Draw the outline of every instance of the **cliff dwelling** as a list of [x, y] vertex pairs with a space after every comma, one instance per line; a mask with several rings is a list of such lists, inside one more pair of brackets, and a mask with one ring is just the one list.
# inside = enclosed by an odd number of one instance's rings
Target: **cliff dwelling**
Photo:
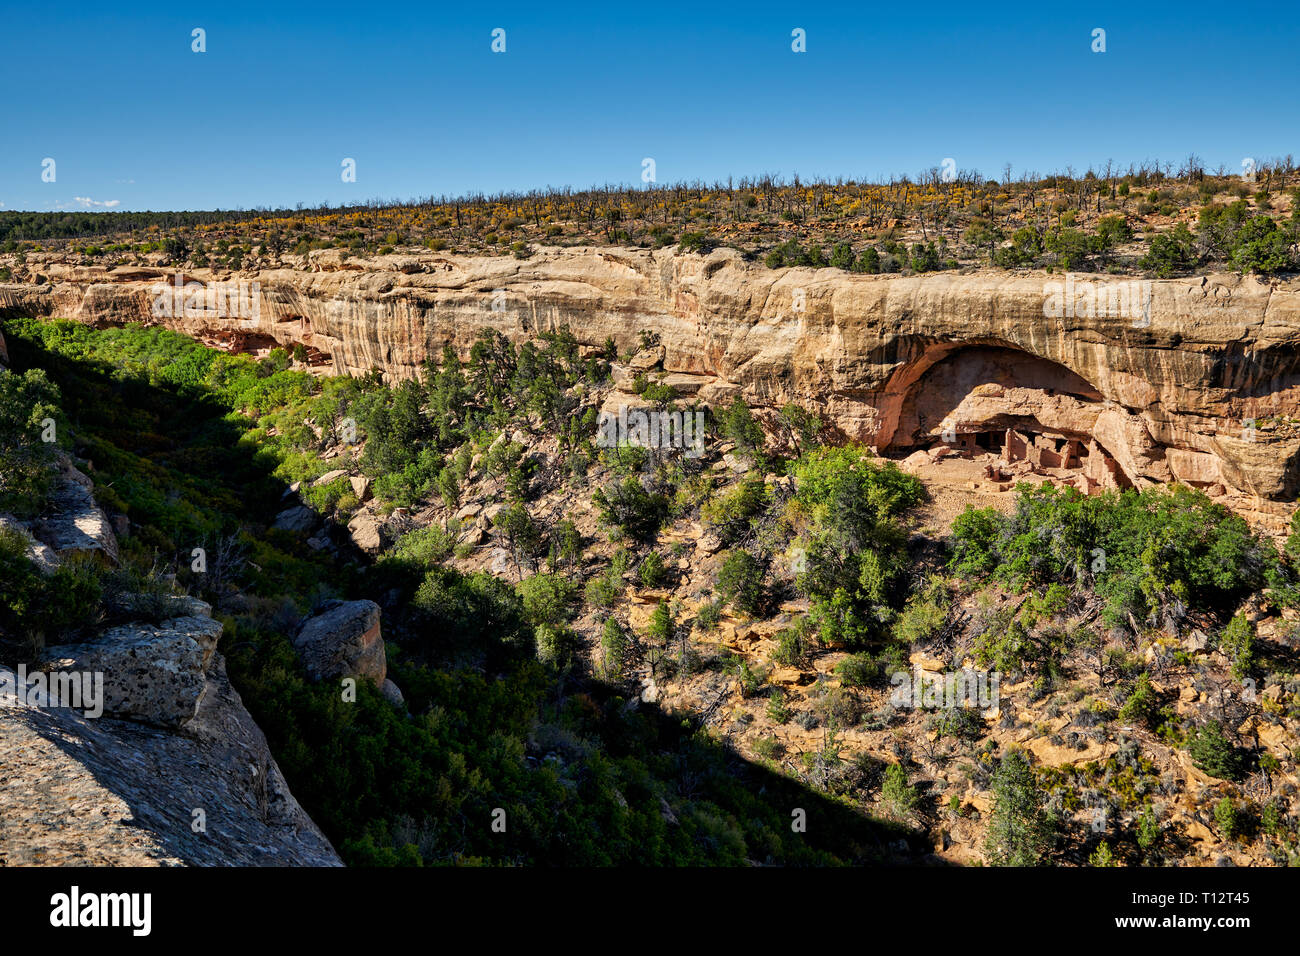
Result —
[[1036, 477], [1072, 486], [1085, 494], [1132, 487], [1134, 482], [1097, 435], [1099, 421], [1109, 406], [1095, 387], [1063, 366], [1016, 349], [992, 345], [957, 348], [936, 346], [905, 372], [890, 448], [901, 452], [918, 448], [906, 460], [912, 467], [925, 468], [935, 479], [962, 483], [988, 491], [1008, 490], [1018, 481]]

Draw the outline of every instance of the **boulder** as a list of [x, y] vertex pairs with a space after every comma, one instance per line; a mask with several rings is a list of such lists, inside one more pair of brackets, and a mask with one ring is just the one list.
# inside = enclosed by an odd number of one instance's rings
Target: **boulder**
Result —
[[912, 652], [908, 660], [913, 666], [927, 672], [945, 672], [947, 665], [943, 657], [933, 656], [921, 651]]
[[629, 370], [634, 373], [650, 371], [662, 363], [665, 357], [665, 350], [663, 346], [654, 346], [649, 348], [641, 349], [629, 360], [628, 365]]
[[323, 487], [347, 475], [347, 471], [342, 469], [336, 469], [328, 472], [318, 477], [311, 482], [311, 487]]
[[719, 534], [712, 528], [708, 528], [702, 532], [696, 543], [696, 547], [704, 554], [714, 554], [723, 549], [723, 541]]
[[374, 515], [368, 512], [362, 511], [354, 515], [348, 523], [347, 528], [353, 542], [360, 549], [372, 554], [377, 553], [382, 547], [381, 523]]
[[722, 463], [733, 473], [738, 474], [742, 474], [751, 470], [752, 466], [748, 461], [733, 453], [730, 452], [722, 456]]
[[380, 687], [380, 691], [384, 698], [397, 707], [404, 706], [405, 700], [400, 688], [390, 679], [385, 679]]
[[315, 680], [349, 677], [363, 678], [381, 687], [386, 677], [386, 654], [380, 628], [380, 607], [370, 599], [337, 603], [311, 618], [303, 625], [293, 642], [309, 675]]
[[359, 501], [365, 502], [372, 498], [371, 487], [371, 482], [369, 478], [365, 476], [352, 476], [349, 480], [352, 490]]
[[488, 569], [493, 575], [504, 576], [511, 574], [515, 567], [514, 559], [510, 552], [502, 547], [496, 547], [491, 550]]
[[315, 526], [318, 517], [312, 509], [304, 505], [297, 505], [284, 510], [277, 515], [272, 527], [276, 529], [299, 533], [307, 532]]
[[46, 647], [41, 660], [42, 668], [49, 671], [103, 674], [103, 715], [174, 728], [182, 726], [195, 716], [206, 686], [206, 673], [222, 631], [221, 623], [203, 615], [170, 619], [157, 626], [139, 623], [110, 628], [90, 642]]

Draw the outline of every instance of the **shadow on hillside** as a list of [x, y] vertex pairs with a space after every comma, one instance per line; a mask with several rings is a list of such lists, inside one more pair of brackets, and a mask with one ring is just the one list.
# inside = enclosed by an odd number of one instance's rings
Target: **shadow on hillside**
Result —
[[[117, 480], [164, 481], [180, 473], [186, 486], [181, 497], [203, 494], [209, 507], [243, 526], [257, 528], [259, 540], [267, 540], [266, 528], [284, 505], [284, 483], [271, 473], [272, 460], [241, 440], [241, 428], [226, 419], [228, 410], [213, 398], [135, 380], [119, 381], [110, 365], [50, 353], [11, 335], [9, 346], [12, 367], [19, 370], [42, 366], [63, 391], [64, 409], [82, 450], [111, 454], [114, 446], [146, 459], [154, 471], [146, 476], [117, 474]], [[694, 720], [686, 722], [652, 704], [638, 704], [636, 710], [649, 729], [605, 743], [609, 751], [648, 761], [654, 756], [670, 758], [673, 771], [659, 771], [659, 779], [685, 799], [712, 802], [727, 810], [726, 785], [709, 777], [716, 770], [763, 802], [767, 822], [779, 820], [794, 833], [794, 820], [802, 816], [805, 827], [797, 839], [808, 848], [847, 862], [869, 864], [944, 863], [931, 855], [926, 834], [877, 819], [764, 766], [747, 761], [727, 745], [696, 731]], [[361, 574], [321, 567], [348, 597], [380, 597], [366, 593], [364, 571], [371, 559], [350, 545], [345, 534], [335, 534], [340, 550], [333, 560], [336, 565], [356, 564]], [[315, 819], [311, 789], [291, 777], [288, 785]], [[100, 482], [123, 463], [100, 461], [90, 472], [101, 494]], [[152, 543], [162, 542], [173, 531], [141, 524], [137, 532]], [[295, 557], [318, 566], [324, 562], [298, 538]], [[614, 690], [590, 683], [583, 690], [609, 700]], [[75, 758], [75, 745], [52, 735], [51, 740]], [[360, 835], [353, 833], [328, 833], [336, 845]], [[280, 579], [267, 579], [282, 587], [294, 577], [287, 573]], [[133, 813], [150, 811], [143, 806], [131, 808]], [[159, 504], [158, 514], [171, 513]]]

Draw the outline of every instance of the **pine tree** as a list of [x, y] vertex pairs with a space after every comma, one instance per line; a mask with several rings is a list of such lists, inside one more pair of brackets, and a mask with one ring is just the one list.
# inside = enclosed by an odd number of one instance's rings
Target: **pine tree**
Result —
[[1054, 825], [1043, 805], [1043, 798], [1028, 760], [1020, 751], [1013, 751], [1004, 756], [993, 780], [994, 804], [985, 845], [985, 853], [990, 863], [1003, 866], [1038, 866], [1054, 841]]

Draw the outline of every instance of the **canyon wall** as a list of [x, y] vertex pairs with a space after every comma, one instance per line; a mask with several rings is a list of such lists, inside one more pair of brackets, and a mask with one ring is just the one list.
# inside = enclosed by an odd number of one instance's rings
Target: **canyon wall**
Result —
[[67, 317], [97, 324], [156, 322], [227, 348], [247, 350], [302, 343], [314, 360], [344, 374], [380, 369], [393, 378], [410, 377], [449, 343], [464, 357], [480, 329], [493, 328], [517, 340], [567, 325], [584, 345], [597, 346], [612, 338], [622, 352], [636, 347], [641, 329], [658, 334], [660, 367], [707, 402], [725, 401], [738, 392], [760, 409], [794, 401], [817, 411], [844, 434], [889, 452], [933, 444], [945, 430], [982, 431], [1012, 426], [1096, 439], [1135, 487], [1175, 479], [1280, 503], [1294, 501], [1300, 483], [1300, 386], [1300, 283], [1224, 274], [1145, 282], [1122, 277], [972, 270], [907, 277], [851, 275], [835, 269], [768, 269], [723, 249], [706, 256], [615, 248], [546, 248], [525, 259], [428, 253], [349, 260], [333, 250], [312, 253], [299, 267], [223, 274], [200, 270], [180, 278], [211, 287], [206, 302], [173, 288], [174, 269], [80, 266], [32, 253], [27, 264], [34, 282], [0, 285], [0, 313]]

